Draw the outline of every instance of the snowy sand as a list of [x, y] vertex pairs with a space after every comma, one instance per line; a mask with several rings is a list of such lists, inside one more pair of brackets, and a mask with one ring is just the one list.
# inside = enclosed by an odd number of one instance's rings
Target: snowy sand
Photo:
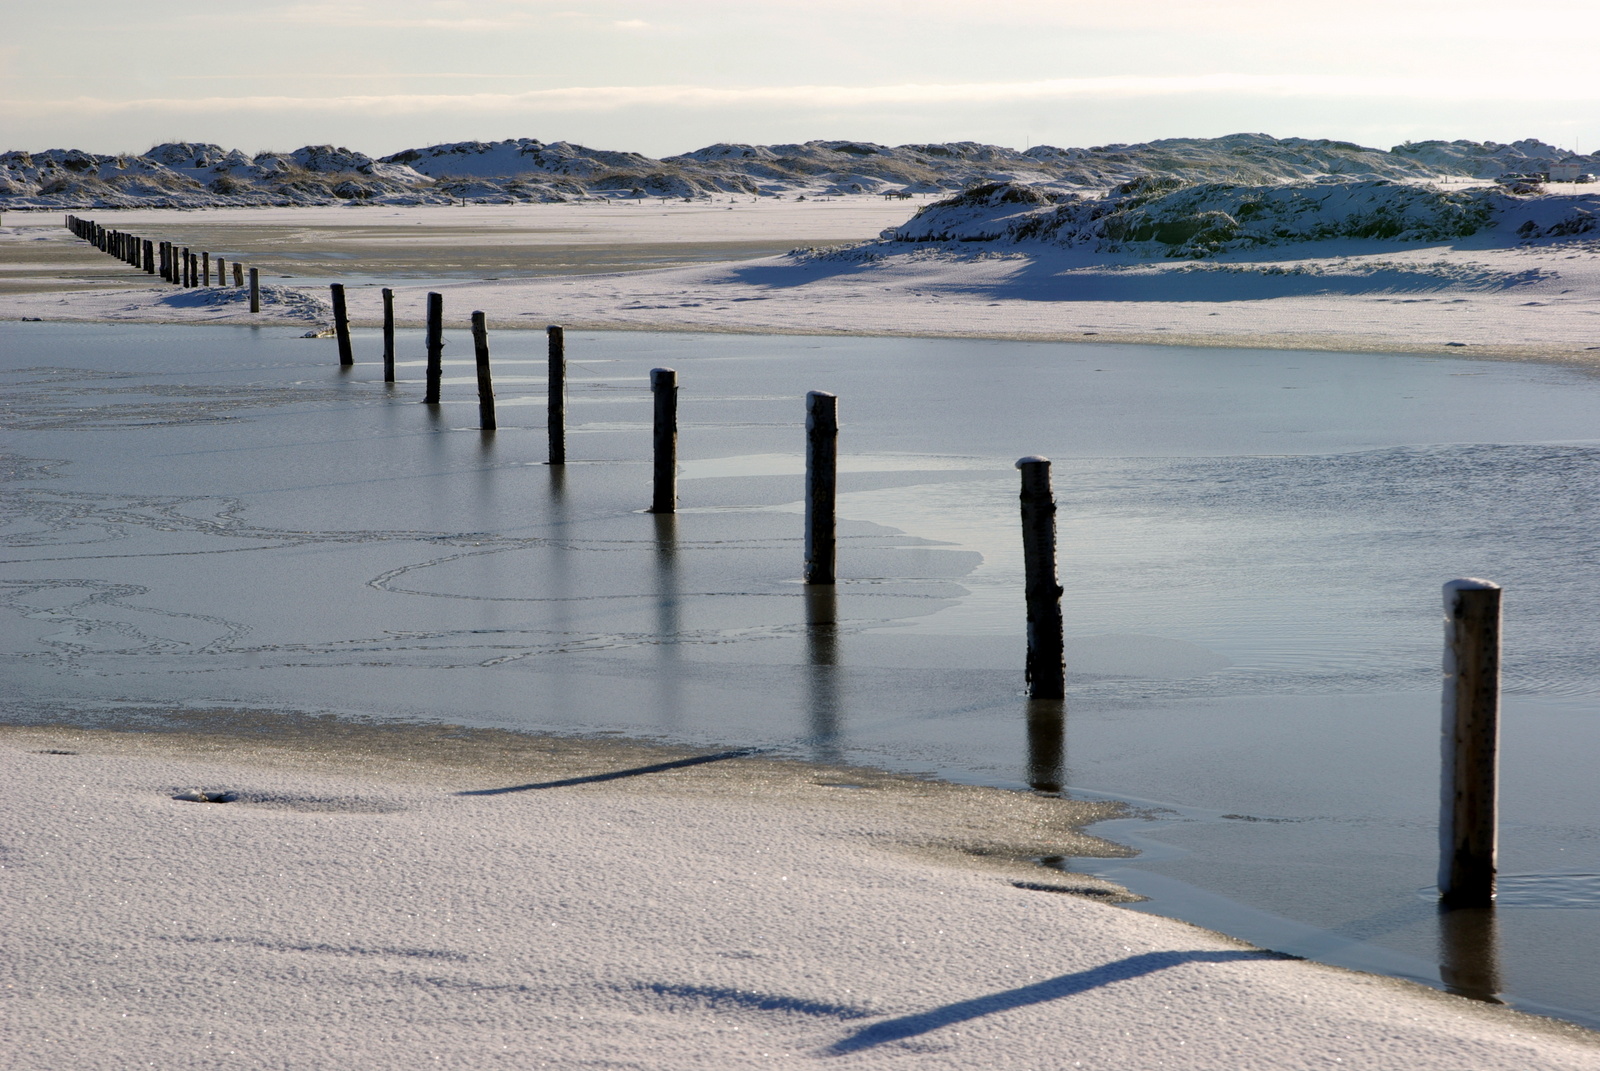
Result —
[[[4, 847], [7, 1069], [166, 1067], [637, 1067], [858, 1066], [1287, 1069], [1338, 1066], [1493, 1070], [1600, 1068], [1594, 1034], [1428, 990], [1261, 953], [1202, 930], [1061, 892], [1074, 881], [1023, 882], [1003, 863], [961, 865], [927, 850], [928, 814], [957, 829], [994, 806], [1037, 839], [1060, 801], [886, 779], [851, 789], [805, 767], [734, 760], [641, 772], [639, 749], [565, 754], [517, 769], [489, 754], [472, 764], [389, 730], [355, 733], [318, 752], [210, 738], [9, 729], [0, 745], [0, 791], [12, 830]], [[237, 795], [221, 806], [175, 798], [195, 789]]]
[[[263, 313], [252, 317], [239, 291], [182, 291], [162, 285], [69, 238], [42, 214], [11, 214], [0, 248], [39, 259], [40, 270], [0, 288], [0, 318], [145, 322], [311, 323], [327, 320], [325, 281], [342, 278], [352, 286], [351, 316], [358, 325], [379, 322], [379, 285], [394, 285], [400, 322], [420, 325], [427, 290], [441, 290], [452, 324], [481, 309], [495, 328], [541, 327], [548, 321], [589, 328], [1040, 339], [1432, 353], [1592, 364], [1600, 357], [1600, 240], [1582, 239], [1502, 249], [1475, 239], [1451, 244], [1315, 243], [1206, 260], [1139, 260], [1051, 250], [954, 252], [914, 246], [869, 260], [832, 256], [739, 258], [782, 248], [866, 240], [910, 215], [915, 204], [858, 197], [834, 201], [618, 206], [540, 205], [509, 208], [287, 209], [101, 213], [103, 223], [294, 269], [291, 280], [269, 271], [267, 284], [301, 289], [322, 308], [273, 292]], [[44, 279], [70, 261], [72, 283], [96, 288], [68, 295]]]

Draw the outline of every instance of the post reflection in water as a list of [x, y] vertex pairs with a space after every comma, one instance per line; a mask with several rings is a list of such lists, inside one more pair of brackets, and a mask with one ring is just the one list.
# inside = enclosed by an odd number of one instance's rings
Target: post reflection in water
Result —
[[1502, 1003], [1498, 998], [1502, 986], [1500, 969], [1498, 924], [1495, 907], [1452, 909], [1441, 906], [1439, 913], [1439, 955], [1441, 980], [1449, 992], [1491, 1003]]
[[1065, 780], [1065, 701], [1053, 699], [1028, 699], [1026, 704], [1028, 755], [1027, 781], [1036, 792], [1060, 793]]
[[810, 740], [815, 761], [829, 763], [842, 762], [840, 747], [840, 700], [838, 675], [838, 619], [836, 591], [834, 585], [805, 585], [806, 636], [809, 671]]
[[682, 595], [676, 529], [677, 519], [674, 513], [651, 513], [654, 528], [657, 593], [656, 604], [656, 626], [659, 669], [657, 691], [663, 726], [676, 729], [682, 721], [682, 707], [680, 634], [682, 629]]

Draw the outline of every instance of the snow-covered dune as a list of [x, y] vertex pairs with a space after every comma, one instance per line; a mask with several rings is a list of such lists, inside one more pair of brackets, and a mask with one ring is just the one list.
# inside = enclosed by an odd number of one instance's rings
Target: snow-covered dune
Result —
[[855, 141], [823, 140], [771, 145], [720, 143], [658, 160], [639, 153], [527, 138], [442, 143], [375, 158], [348, 148], [325, 145], [251, 155], [208, 143], [168, 142], [140, 155], [99, 155], [74, 149], [0, 153], [0, 208], [71, 209], [141, 207], [301, 206], [326, 204], [531, 203], [593, 198], [712, 198], [725, 195], [824, 196], [945, 193], [999, 183], [1023, 184], [1054, 193], [1100, 191], [1152, 179], [1198, 184], [1266, 185], [1317, 180], [1418, 182], [1452, 177], [1479, 180], [1508, 174], [1539, 174], [1564, 164], [1579, 172], [1600, 172], [1600, 160], [1530, 139], [1508, 144], [1464, 141], [1407, 143], [1387, 151], [1336, 141], [1243, 133], [1208, 139], [1177, 139], [1077, 148], [1035, 146], [1024, 151], [973, 142], [886, 145]]
[[1554, 195], [1487, 188], [1452, 190], [1380, 180], [1341, 182], [1328, 180], [1270, 185], [1184, 184], [1170, 179], [1131, 182], [1098, 199], [1007, 183], [983, 186], [923, 207], [909, 222], [884, 233], [886, 242], [974, 242], [1016, 245], [1043, 244], [1152, 256], [1203, 257], [1221, 252], [1339, 239], [1404, 242], [1457, 240], [1496, 228], [1510, 241], [1584, 234], [1595, 230], [1600, 194]]

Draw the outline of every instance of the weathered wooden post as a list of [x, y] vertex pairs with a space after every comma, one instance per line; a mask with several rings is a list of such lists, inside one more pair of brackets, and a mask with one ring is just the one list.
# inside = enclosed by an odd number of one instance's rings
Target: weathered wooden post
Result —
[[259, 269], [252, 266], [249, 270], [250, 302], [250, 312], [255, 313], [260, 313], [260, 300]]
[[334, 283], [330, 285], [334, 323], [340, 366], [345, 367], [353, 366], [354, 362], [351, 345], [345, 291], [343, 284]]
[[395, 354], [394, 337], [395, 329], [394, 316], [393, 289], [383, 288], [381, 292], [383, 304], [383, 377], [385, 383], [395, 383]]
[[1050, 461], [1040, 455], [1018, 459], [1016, 466], [1021, 473], [1020, 501], [1024, 556], [1027, 627], [1026, 678], [1031, 699], [1065, 699], [1063, 626], [1060, 599], [1063, 592], [1057, 575], [1055, 505], [1051, 486]]
[[216, 275], [218, 287], [227, 287], [227, 278], [225, 258], [219, 254], [216, 259]]
[[490, 361], [485, 314], [481, 310], [471, 313], [471, 327], [474, 343], [480, 418], [480, 430], [495, 431], [497, 426], [490, 365]]
[[234, 283], [235, 287], [242, 287], [245, 285], [243, 275], [243, 268], [242, 264], [236, 261], [233, 265]]
[[210, 287], [211, 274], [210, 255], [207, 251], [200, 254], [201, 262], [200, 285], [206, 287]]
[[836, 482], [838, 423], [836, 394], [811, 390], [806, 397], [806, 484], [804, 555], [804, 581], [809, 584], [834, 584], [836, 580]]
[[677, 432], [677, 388], [676, 370], [668, 368], [656, 368], [650, 372], [650, 381], [654, 402], [654, 452], [652, 513], [675, 513], [676, 504]]
[[443, 345], [442, 330], [443, 308], [441, 294], [429, 292], [426, 299], [426, 345], [427, 357], [424, 404], [439, 404], [442, 376], [442, 351]]
[[154, 250], [154, 246], [152, 240], [143, 240], [143, 269], [145, 273], [154, 275], [156, 271]]
[[548, 343], [547, 404], [548, 463], [552, 465], [564, 465], [566, 459], [565, 442], [566, 378], [566, 362], [564, 340], [564, 329], [558, 325], [548, 325], [547, 329]]
[[1439, 887], [1441, 902], [1453, 907], [1483, 907], [1492, 904], [1496, 895], [1498, 754], [1499, 739], [1501, 587], [1489, 581], [1468, 578], [1449, 581], [1443, 587], [1445, 618]]

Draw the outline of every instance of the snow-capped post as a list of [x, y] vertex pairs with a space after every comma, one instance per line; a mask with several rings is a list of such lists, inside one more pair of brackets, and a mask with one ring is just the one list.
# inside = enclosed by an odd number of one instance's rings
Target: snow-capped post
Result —
[[156, 270], [154, 252], [154, 243], [150, 240], [143, 240], [143, 269], [146, 274], [155, 274]]
[[439, 404], [442, 375], [443, 323], [443, 300], [441, 294], [430, 292], [426, 298], [426, 347], [427, 357], [424, 404]]
[[394, 317], [393, 290], [384, 287], [381, 291], [383, 306], [383, 349], [384, 383], [395, 383], [395, 358], [394, 335], [395, 328]]
[[650, 371], [650, 382], [654, 403], [654, 453], [652, 513], [675, 513], [676, 504], [677, 432], [677, 398], [678, 392], [676, 370], [669, 368], [655, 368]]
[[255, 313], [260, 313], [260, 302], [259, 269], [252, 266], [249, 270], [250, 304], [250, 312]]
[[1060, 601], [1063, 590], [1058, 581], [1056, 550], [1056, 507], [1051, 486], [1051, 462], [1042, 456], [1027, 456], [1015, 462], [1021, 476], [1020, 504], [1024, 556], [1027, 642], [1026, 677], [1030, 697], [1034, 699], [1064, 699], [1064, 642]]
[[345, 290], [343, 284], [333, 283], [330, 287], [335, 332], [338, 348], [339, 362], [342, 367], [353, 366], [354, 362], [350, 336]]
[[485, 313], [475, 310], [471, 315], [471, 329], [474, 343], [481, 430], [494, 431], [497, 426], [491, 375], [490, 360]]
[[836, 481], [838, 429], [837, 396], [829, 392], [811, 391], [806, 396], [806, 493], [804, 547], [804, 581], [809, 584], [834, 584], [836, 580]]
[[1445, 622], [1444, 673], [1442, 715], [1442, 757], [1439, 888], [1441, 901], [1450, 907], [1484, 907], [1493, 904], [1496, 892], [1498, 809], [1497, 805], [1501, 643], [1500, 638], [1502, 588], [1493, 582], [1466, 577], [1448, 582], [1443, 587]]
[[565, 444], [566, 368], [564, 329], [558, 325], [549, 325], [547, 329], [548, 343], [547, 418], [549, 452], [548, 463], [552, 465], [564, 465], [566, 457]]
[[233, 265], [234, 285], [240, 287], [244, 287], [243, 265], [236, 261]]
[[210, 286], [211, 275], [210, 256], [209, 251], [200, 253], [201, 261], [201, 268], [200, 281], [199, 285], [206, 287]]

